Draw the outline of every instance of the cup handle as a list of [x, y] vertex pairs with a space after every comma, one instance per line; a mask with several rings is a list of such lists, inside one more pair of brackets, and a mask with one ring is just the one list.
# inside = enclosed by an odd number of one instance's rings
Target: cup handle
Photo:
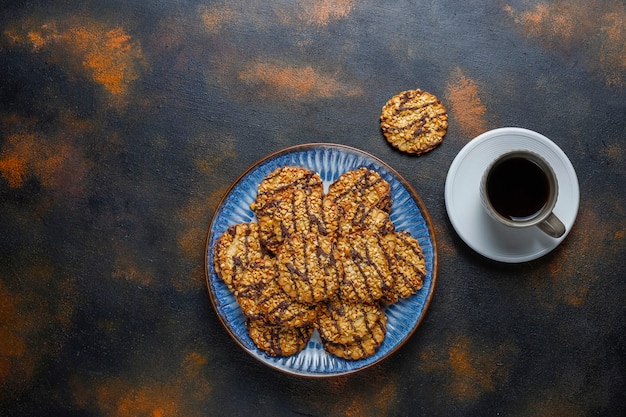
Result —
[[538, 227], [544, 232], [550, 236], [554, 238], [558, 238], [562, 236], [565, 232], [565, 226], [560, 220], [554, 213], [550, 213], [550, 215], [542, 222], [538, 224]]

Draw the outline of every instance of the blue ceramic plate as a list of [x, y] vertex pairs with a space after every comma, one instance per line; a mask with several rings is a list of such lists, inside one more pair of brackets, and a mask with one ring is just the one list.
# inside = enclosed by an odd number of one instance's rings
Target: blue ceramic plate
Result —
[[[435, 285], [437, 268], [437, 255], [434, 231], [428, 214], [421, 200], [405, 179], [385, 163], [373, 156], [354, 148], [333, 144], [309, 144], [288, 148], [268, 156], [245, 171], [230, 188], [215, 211], [208, 233], [205, 257], [206, 277], [209, 294], [214, 307], [224, 326], [237, 343], [252, 356], [269, 366], [284, 372], [300, 376], [321, 377], [343, 375], [364, 369], [389, 356], [408, 340], [423, 318], [431, 299]], [[294, 356], [279, 358], [271, 357], [256, 347], [248, 335], [244, 316], [239, 307], [234, 296], [216, 274], [213, 261], [213, 250], [216, 239], [233, 224], [256, 221], [255, 213], [250, 210], [250, 204], [255, 200], [258, 186], [264, 177], [277, 168], [285, 166], [301, 166], [319, 173], [326, 188], [343, 173], [363, 167], [375, 170], [391, 184], [392, 202], [391, 218], [398, 231], [407, 231], [419, 241], [424, 255], [427, 272], [422, 289], [414, 295], [385, 308], [387, 319], [387, 333], [384, 341], [376, 354], [365, 359], [353, 361], [341, 359], [325, 352], [316, 331], [304, 350]]]

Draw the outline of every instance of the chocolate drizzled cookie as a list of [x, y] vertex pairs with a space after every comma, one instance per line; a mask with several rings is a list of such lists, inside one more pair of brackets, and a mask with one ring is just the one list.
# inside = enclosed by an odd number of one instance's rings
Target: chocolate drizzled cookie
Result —
[[243, 312], [248, 318], [265, 321], [268, 325], [277, 325], [285, 327], [304, 327], [314, 323], [316, 316], [316, 307], [312, 305], [298, 302], [291, 298], [278, 283], [278, 266], [275, 258], [264, 258], [263, 260], [250, 264], [233, 282], [236, 299]]
[[338, 357], [348, 360], [359, 360], [374, 355], [384, 341], [385, 333], [376, 332], [376, 333], [369, 334], [359, 340], [345, 344], [332, 342], [322, 339], [322, 343], [326, 351]]
[[299, 352], [305, 348], [314, 330], [313, 326], [303, 327], [290, 327], [269, 325], [265, 322], [260, 320], [252, 320], [248, 319], [246, 323], [249, 335], [257, 347], [269, 355], [275, 357], [290, 356]]
[[392, 279], [391, 285], [385, 288], [383, 298], [387, 303], [392, 304], [403, 298], [409, 297], [422, 288], [424, 279], [426, 275], [425, 259], [418, 241], [407, 232], [397, 232], [390, 235], [385, 239], [389, 252], [389, 259], [391, 259]]
[[384, 338], [386, 330], [386, 318], [379, 304], [372, 304], [348, 302], [337, 297], [334, 297], [321, 304], [320, 302], [316, 321], [318, 330], [322, 339], [329, 342], [339, 344], [349, 344], [356, 343], [369, 337], [377, 339]]
[[368, 230], [385, 233], [392, 231], [394, 227], [388, 216], [391, 209], [391, 191], [389, 183], [376, 172], [364, 167], [343, 174], [329, 186], [328, 192], [324, 199], [323, 206], [326, 214], [327, 228], [330, 233], [342, 235]]
[[319, 174], [301, 167], [289, 166], [278, 168], [263, 179], [258, 188], [258, 195], [250, 207], [257, 215], [261, 242], [265, 248], [275, 253], [286, 238], [295, 233], [313, 233], [326, 234], [322, 208], [323, 184]]
[[341, 265], [336, 258], [336, 246], [330, 237], [317, 234], [303, 234], [299, 233], [291, 236], [282, 244], [277, 253], [279, 272], [278, 281], [285, 292], [295, 300], [305, 303], [314, 304], [332, 297], [338, 291], [341, 274]]
[[362, 233], [339, 237], [337, 242], [338, 254], [342, 263], [343, 274], [339, 289], [339, 296], [344, 300], [350, 302], [359, 302], [373, 304], [377, 303], [393, 282], [391, 266], [390, 251], [381, 235], [367, 231]]
[[404, 91], [392, 97], [382, 108], [380, 119], [380, 123], [383, 134], [389, 143], [401, 151], [418, 155], [428, 152], [436, 147], [442, 142], [448, 126], [448, 117], [446, 109], [440, 100], [433, 94], [417, 89]]
[[268, 255], [262, 246], [260, 240], [258, 224], [250, 222], [232, 225], [217, 240], [214, 247], [214, 264], [217, 275], [225, 282], [231, 291], [235, 290], [232, 285], [234, 277], [246, 269], [249, 264], [262, 259]]

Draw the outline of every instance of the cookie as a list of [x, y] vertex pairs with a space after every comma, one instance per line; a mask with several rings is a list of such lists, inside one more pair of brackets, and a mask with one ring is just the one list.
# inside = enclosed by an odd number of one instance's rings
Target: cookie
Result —
[[343, 174], [329, 186], [328, 192], [324, 198], [323, 203], [328, 234], [344, 234], [363, 230], [368, 223], [377, 224], [379, 211], [387, 213], [391, 212], [391, 189], [389, 183], [375, 171], [363, 167]]
[[351, 219], [346, 219], [338, 223], [337, 232], [340, 235], [347, 235], [360, 232], [367, 231], [383, 235], [395, 232], [395, 226], [391, 220], [389, 213], [376, 207], [366, 207], [364, 204], [359, 205], [351, 216]]
[[446, 109], [439, 99], [430, 93], [417, 89], [402, 92], [394, 96], [383, 106], [380, 118], [381, 129], [385, 137], [390, 144], [401, 151], [419, 155], [432, 150], [442, 142], [448, 126], [448, 117]]
[[278, 269], [274, 258], [266, 258], [252, 263], [235, 276], [233, 283], [235, 297], [244, 315], [249, 318], [257, 320], [263, 320], [265, 316], [265, 312], [261, 309], [259, 299], [270, 297], [274, 291], [271, 283], [276, 281], [278, 274]]
[[407, 232], [397, 232], [389, 236], [386, 240], [390, 255], [392, 271], [392, 283], [384, 292], [384, 298], [387, 303], [393, 303], [398, 301], [399, 299], [408, 297], [422, 288], [424, 279], [426, 275], [426, 270], [424, 257], [418, 241]]
[[309, 341], [314, 330], [312, 326], [306, 327], [295, 327], [273, 326], [259, 320], [247, 320], [246, 325], [250, 336], [255, 345], [270, 356], [279, 357], [294, 355], [304, 349]]
[[277, 257], [279, 268], [278, 282], [287, 294], [293, 299], [300, 302], [311, 304], [321, 302], [335, 295], [338, 289], [341, 276], [341, 266], [336, 259], [336, 248], [334, 242], [330, 237], [317, 234], [303, 234], [299, 233], [291, 236], [281, 245], [277, 253]]
[[316, 316], [316, 306], [298, 302], [292, 299], [282, 288], [278, 282], [278, 267], [275, 258], [266, 258], [250, 265], [237, 276], [233, 283], [235, 290], [235, 296], [242, 311], [248, 318], [264, 321], [272, 325], [295, 327], [302, 327], [314, 324]]
[[360, 302], [373, 304], [382, 298], [384, 293], [392, 283], [391, 260], [389, 256], [390, 251], [381, 235], [369, 232], [340, 237], [337, 242], [337, 255], [341, 262], [343, 274], [339, 289], [339, 297], [348, 302]]
[[269, 283], [268, 287], [258, 300], [259, 309], [263, 314], [263, 319], [269, 324], [277, 326], [290, 327], [303, 327], [313, 325], [316, 319], [317, 313], [317, 305], [303, 303], [293, 300], [282, 288], [276, 279]]
[[327, 352], [344, 359], [349, 360], [360, 360], [374, 355], [383, 343], [385, 337], [385, 333], [381, 334], [376, 334], [372, 336], [368, 336], [357, 341], [346, 344], [335, 343], [322, 339], [322, 345]]
[[250, 207], [256, 213], [258, 221], [261, 241], [265, 248], [272, 252], [276, 252], [284, 240], [294, 233], [313, 233], [326, 234], [322, 205], [322, 198], [324, 191], [323, 183], [318, 173], [304, 168], [291, 166], [276, 169], [262, 180], [258, 188], [257, 197]]
[[345, 302], [337, 297], [333, 298], [319, 305], [316, 323], [321, 338], [329, 342], [347, 345], [366, 339], [369, 337], [377, 340], [385, 338], [386, 317], [379, 304], [369, 304]]
[[261, 245], [258, 225], [255, 223], [242, 223], [230, 226], [217, 240], [214, 247], [214, 266], [217, 274], [227, 285], [232, 292], [234, 290], [232, 284], [234, 277], [244, 269], [251, 263], [263, 258], [268, 255]]

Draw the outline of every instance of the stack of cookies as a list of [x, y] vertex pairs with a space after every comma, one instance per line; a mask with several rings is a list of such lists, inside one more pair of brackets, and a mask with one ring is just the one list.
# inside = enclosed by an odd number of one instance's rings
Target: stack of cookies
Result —
[[345, 173], [330, 185], [326, 194], [319, 174], [302, 167], [289, 166], [276, 169], [261, 181], [256, 199], [251, 206], [258, 221], [233, 225], [217, 239], [214, 249], [215, 270], [235, 296], [245, 316], [250, 337], [259, 348], [271, 356], [291, 356], [305, 348], [313, 332], [317, 329], [326, 351], [341, 358], [355, 360], [373, 355], [383, 342], [386, 332], [386, 317], [382, 306], [397, 302], [421, 289], [426, 272], [424, 258], [417, 240], [408, 233], [397, 231], [389, 216], [392, 203], [390, 185], [375, 171], [363, 168]]

